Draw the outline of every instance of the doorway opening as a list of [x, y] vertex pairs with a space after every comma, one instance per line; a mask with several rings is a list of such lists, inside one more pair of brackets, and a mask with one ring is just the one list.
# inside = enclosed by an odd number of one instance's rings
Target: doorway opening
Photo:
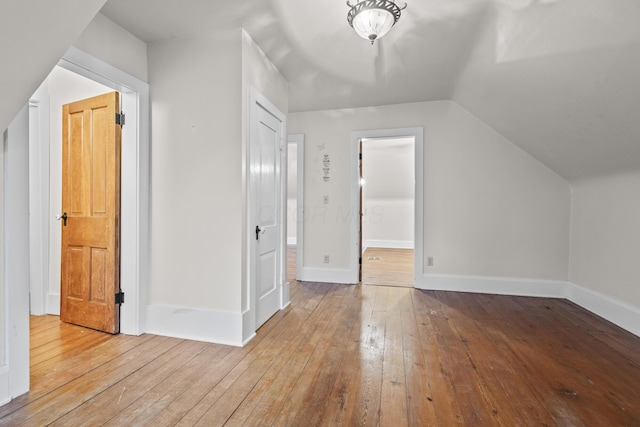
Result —
[[[362, 241], [363, 237], [361, 207], [363, 203], [361, 199], [361, 162], [360, 157], [362, 141], [383, 139], [392, 140], [405, 138], [413, 141], [413, 182], [412, 186], [414, 198], [413, 209], [413, 287], [422, 287], [424, 239], [423, 226], [424, 219], [423, 215], [424, 161], [424, 146], [423, 127], [413, 127], [409, 128], [400, 128], [358, 131], [351, 132], [350, 151], [351, 155], [350, 180], [351, 212], [350, 219], [350, 260], [349, 267], [350, 283], [360, 283], [362, 256], [364, 246]], [[378, 167], [384, 171], [388, 167], [384, 165]], [[383, 181], [388, 178], [388, 174], [383, 174]], [[369, 216], [373, 218], [373, 212], [369, 212]]]
[[290, 134], [288, 138], [287, 163], [287, 198], [286, 202], [287, 224], [287, 265], [286, 269], [287, 273], [286, 278], [287, 281], [299, 280], [300, 275], [299, 272], [302, 268], [303, 264], [303, 250], [304, 214], [303, 205], [304, 149], [304, 134]]
[[62, 105], [78, 100], [92, 97], [113, 91], [113, 89], [56, 65], [31, 98], [29, 143], [30, 147], [30, 175], [29, 179], [30, 193], [30, 208], [32, 215], [30, 222], [30, 248], [31, 252], [30, 273], [30, 313], [35, 315], [48, 314], [60, 315], [60, 289], [61, 267], [62, 205]]
[[[149, 88], [148, 84], [72, 46], [58, 63], [61, 67], [100, 83], [121, 94], [122, 109], [127, 113], [127, 124], [122, 130], [121, 199], [121, 269], [120, 274], [121, 288], [128, 297], [121, 309], [121, 333], [139, 335], [146, 331], [146, 316], [148, 275], [149, 235], [147, 226], [149, 215]], [[12, 280], [7, 283], [7, 292], [25, 297], [15, 298], [7, 315], [8, 321], [15, 326], [8, 338], [6, 350], [14, 362], [11, 367], [13, 389], [21, 392], [28, 390], [29, 378], [29, 316], [30, 310], [29, 297], [30, 285], [28, 280]], [[16, 228], [16, 237], [4, 248], [11, 253], [22, 250], [22, 242], [32, 243], [28, 223], [25, 228]], [[5, 139], [5, 145], [23, 141], [23, 145], [28, 152], [29, 113], [26, 119], [19, 123], [20, 129], [25, 129], [24, 136], [18, 130]], [[37, 225], [51, 221], [46, 203], [41, 203], [45, 208], [37, 211], [31, 210], [29, 216]], [[42, 174], [40, 184], [34, 187], [43, 199], [49, 191], [49, 174]], [[15, 175], [12, 188], [29, 188], [29, 173]], [[44, 240], [39, 241], [32, 248], [39, 252], [49, 247], [48, 232], [40, 234]], [[20, 204], [4, 205], [4, 212], [14, 216], [24, 207]], [[17, 267], [29, 274], [30, 265], [43, 265], [32, 260], [32, 252], [27, 255], [29, 265]], [[43, 283], [38, 283], [43, 287], [39, 295], [42, 300], [41, 307], [46, 307], [47, 291]], [[39, 109], [39, 102], [29, 103], [30, 108]], [[23, 194], [28, 206], [28, 189]], [[49, 160], [42, 157], [41, 164], [48, 164]], [[25, 162], [29, 161], [27, 152]]]
[[408, 287], [414, 287], [414, 270], [415, 158], [415, 138], [410, 136], [393, 138], [363, 138], [360, 144], [360, 184], [361, 200], [360, 204], [361, 236], [361, 283], [365, 285], [378, 285]]

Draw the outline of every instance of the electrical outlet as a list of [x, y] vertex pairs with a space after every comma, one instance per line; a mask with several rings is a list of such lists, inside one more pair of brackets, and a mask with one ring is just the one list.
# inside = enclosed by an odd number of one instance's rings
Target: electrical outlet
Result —
[[323, 204], [329, 204], [329, 197], [328, 195], [324, 195], [323, 198]]
[[329, 263], [330, 261], [330, 257], [327, 253], [325, 256], [324, 254], [324, 263]]
[[427, 266], [433, 266], [434, 264], [434, 258], [432, 256], [428, 256], [430, 257], [427, 257]]

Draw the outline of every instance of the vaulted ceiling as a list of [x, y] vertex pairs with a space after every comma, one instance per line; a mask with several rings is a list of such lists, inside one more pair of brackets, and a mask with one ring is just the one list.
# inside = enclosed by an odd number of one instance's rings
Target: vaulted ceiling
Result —
[[[346, 23], [347, 5], [341, 0], [249, 0], [235, 1], [207, 0], [109, 0], [102, 9], [102, 13], [147, 43], [213, 33], [217, 28], [244, 28], [289, 81], [289, 112], [372, 106], [419, 101], [454, 100], [518, 146], [566, 178], [570, 179], [640, 168], [640, 3], [636, 0], [410, 0], [397, 26], [373, 46], [356, 35]], [[23, 25], [52, 22], [51, 31], [70, 33], [52, 40], [69, 40], [85, 26], [90, 13], [105, 0], [84, 3], [77, 0], [60, 0], [61, 14], [46, 8], [47, 1], [40, 0], [42, 14], [27, 6], [2, 5], [2, 53], [29, 47], [34, 54], [22, 57], [43, 57], [51, 66], [64, 50], [64, 46], [47, 46], [48, 40], [31, 40], [27, 32], [21, 37], [3, 37], [19, 33]], [[26, 97], [29, 86], [37, 86], [48, 70], [37, 67], [15, 68], [0, 70], [3, 98]], [[16, 77], [31, 80], [20, 92], [13, 88]], [[17, 102], [2, 102], [2, 108], [16, 108]], [[82, 15], [73, 15], [72, 8], [82, 8]]]
[[390, 33], [372, 46], [353, 32], [346, 22], [347, 5], [342, 1], [256, 0], [233, 2], [214, 0], [109, 0], [101, 12], [146, 42], [152, 43], [171, 38], [195, 36], [221, 26], [243, 26], [290, 83], [289, 104], [291, 112], [449, 99], [458, 103], [534, 157], [568, 179], [609, 173], [640, 166], [640, 1], [631, 0], [409, 0], [400, 20]]

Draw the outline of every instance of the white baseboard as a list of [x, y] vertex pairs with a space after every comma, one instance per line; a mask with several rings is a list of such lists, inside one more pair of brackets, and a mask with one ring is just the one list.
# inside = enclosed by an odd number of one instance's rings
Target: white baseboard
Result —
[[287, 307], [290, 303], [290, 284], [289, 282], [285, 282], [282, 286], [281, 301], [280, 300], [281, 305], [280, 309], [283, 309]]
[[562, 281], [527, 279], [473, 276], [438, 275], [425, 274], [422, 279], [422, 283], [416, 283], [416, 288], [428, 290], [436, 290], [524, 296], [559, 298], [566, 299], [611, 322], [635, 335], [640, 337], [640, 308], [628, 304], [568, 281]]
[[242, 346], [246, 345], [250, 341], [256, 336], [255, 331], [256, 330], [255, 325], [255, 317], [251, 311], [252, 310], [247, 310], [242, 313]]
[[364, 244], [365, 248], [384, 248], [407, 249], [414, 249], [414, 241], [387, 240], [376, 240], [370, 239]]
[[527, 279], [494, 277], [442, 275], [424, 274], [422, 284], [416, 283], [416, 287], [421, 289], [495, 294], [523, 296], [565, 298], [566, 294], [566, 290], [568, 282], [562, 281]]
[[9, 371], [8, 366], [5, 365], [0, 367], [0, 406], [5, 404], [11, 401], [12, 397], [9, 391]]
[[147, 310], [147, 332], [152, 334], [236, 346], [242, 346], [247, 340], [243, 340], [243, 314], [237, 313], [176, 307], [161, 305], [148, 305]]
[[297, 280], [301, 281], [312, 282], [347, 284], [353, 284], [357, 283], [357, 276], [355, 283], [354, 281], [352, 272], [348, 269], [317, 268], [304, 267], [297, 270]]
[[640, 336], [640, 309], [630, 305], [622, 301], [617, 300], [576, 284], [569, 282], [567, 288], [567, 299], [597, 315], [632, 333], [637, 336]]
[[295, 237], [287, 237], [287, 245], [296, 245], [297, 243], [297, 238]]
[[60, 316], [60, 294], [49, 293], [47, 294], [46, 309], [46, 313], [49, 314], [56, 315]]

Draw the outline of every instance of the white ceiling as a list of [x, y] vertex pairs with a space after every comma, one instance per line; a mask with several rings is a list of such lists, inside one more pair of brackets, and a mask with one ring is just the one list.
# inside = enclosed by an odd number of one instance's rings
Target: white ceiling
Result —
[[566, 178], [598, 175], [640, 166], [640, 3], [636, 0], [407, 0], [408, 6], [396, 27], [373, 46], [356, 35], [346, 22], [348, 8], [342, 0], [244, 0], [240, 1], [200, 0], [109, 0], [101, 12], [144, 41], [151, 43], [173, 38], [198, 36], [219, 27], [244, 27], [290, 83], [289, 106], [291, 112], [449, 99], [457, 102], [517, 145]]

